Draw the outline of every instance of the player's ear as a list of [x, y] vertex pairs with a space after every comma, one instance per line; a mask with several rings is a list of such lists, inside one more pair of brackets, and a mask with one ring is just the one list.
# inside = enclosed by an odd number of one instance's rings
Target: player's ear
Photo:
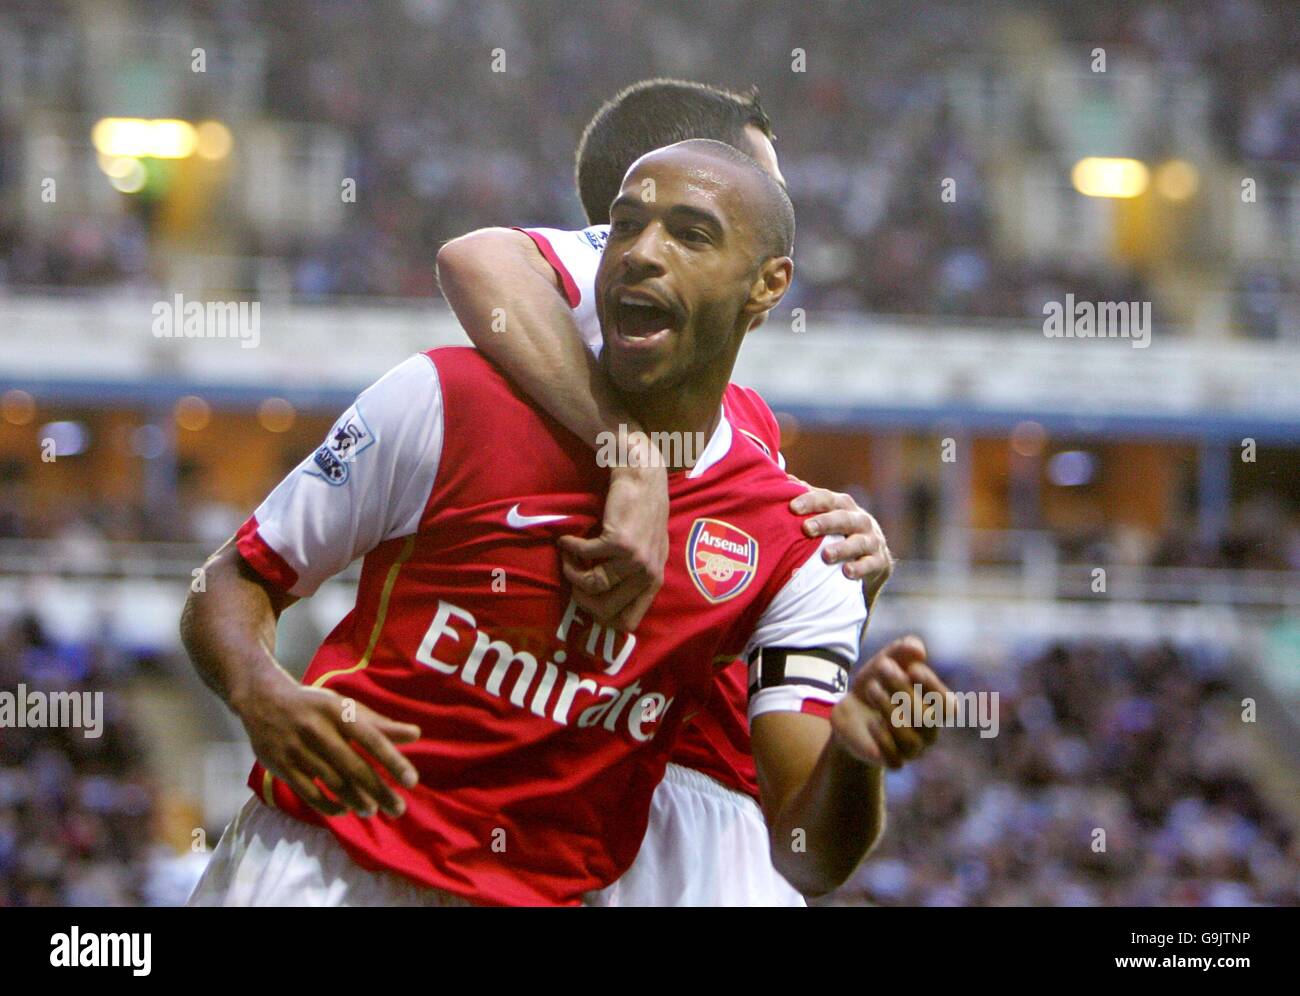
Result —
[[762, 315], [777, 305], [789, 288], [793, 273], [793, 262], [789, 256], [770, 257], [763, 262], [751, 286], [749, 298], [743, 310], [748, 315], [755, 317], [759, 321], [752, 321], [748, 327], [752, 329], [762, 322]]

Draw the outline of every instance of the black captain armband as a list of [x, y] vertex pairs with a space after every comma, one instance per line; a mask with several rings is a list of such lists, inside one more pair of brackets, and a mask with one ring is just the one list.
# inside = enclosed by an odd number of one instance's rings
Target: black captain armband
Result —
[[748, 658], [749, 674], [749, 695], [752, 701], [760, 692], [781, 687], [796, 689], [814, 696], [819, 692], [832, 701], [847, 691], [851, 664], [841, 656], [825, 650], [784, 647], [760, 647], [753, 650]]

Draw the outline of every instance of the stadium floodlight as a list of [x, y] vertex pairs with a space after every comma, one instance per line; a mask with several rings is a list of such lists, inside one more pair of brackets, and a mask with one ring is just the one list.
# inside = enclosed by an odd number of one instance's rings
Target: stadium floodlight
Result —
[[1145, 164], [1135, 159], [1103, 157], [1085, 157], [1077, 162], [1072, 170], [1071, 177], [1074, 188], [1080, 193], [1092, 197], [1119, 198], [1132, 198], [1141, 195], [1147, 188], [1149, 181], [1149, 170]]
[[172, 119], [103, 118], [92, 129], [92, 141], [97, 151], [107, 157], [148, 157], [164, 159], [182, 159], [194, 154], [197, 138], [194, 126], [187, 121]]

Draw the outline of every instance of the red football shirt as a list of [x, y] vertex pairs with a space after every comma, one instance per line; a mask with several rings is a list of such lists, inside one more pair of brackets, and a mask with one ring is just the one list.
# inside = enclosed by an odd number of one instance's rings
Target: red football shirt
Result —
[[[634, 859], [645, 831], [651, 798], [684, 718], [708, 705], [717, 668], [756, 647], [826, 648], [851, 664], [866, 611], [858, 587], [824, 564], [785, 505], [800, 489], [724, 416], [692, 471], [670, 474], [670, 555], [665, 583], [651, 612], [633, 634], [604, 630], [576, 607], [563, 580], [555, 538], [597, 529], [608, 478], [587, 447], [536, 408], [474, 350], [453, 348], [413, 356], [365, 392], [334, 426], [325, 444], [278, 486], [239, 532], [238, 550], [261, 575], [292, 593], [305, 596], [358, 555], [365, 556], [355, 607], [321, 644], [303, 679], [422, 728], [421, 740], [402, 749], [421, 774], [401, 818], [324, 817], [302, 803], [286, 785], [256, 765], [248, 783], [266, 801], [303, 820], [325, 825], [358, 863], [489, 904], [569, 904], [616, 879]], [[834, 702], [844, 686], [805, 675], [752, 696], [749, 715]]]
[[[748, 669], [742, 660], [718, 671], [715, 687], [707, 705], [690, 719], [678, 737], [670, 761], [699, 771], [732, 788], [759, 799], [757, 776], [752, 754], [747, 713]], [[597, 354], [603, 344], [595, 306], [594, 279], [607, 238], [608, 224], [581, 230], [523, 229], [556, 272], [585, 342]], [[783, 468], [779, 426], [768, 405], [755, 390], [732, 383], [727, 385], [723, 400], [724, 409], [733, 427], [746, 435]]]

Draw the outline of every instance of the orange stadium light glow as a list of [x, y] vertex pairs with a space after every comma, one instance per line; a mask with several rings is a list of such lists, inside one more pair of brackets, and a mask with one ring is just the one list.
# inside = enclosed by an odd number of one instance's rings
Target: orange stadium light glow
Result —
[[1135, 159], [1100, 157], [1087, 157], [1078, 161], [1072, 169], [1071, 177], [1074, 188], [1084, 196], [1111, 198], [1132, 198], [1141, 195], [1147, 188], [1149, 181], [1149, 170], [1145, 164]]
[[0, 398], [0, 414], [7, 423], [18, 426], [26, 425], [32, 421], [36, 408], [35, 401], [31, 394], [23, 390], [14, 388], [4, 393]]
[[1047, 440], [1047, 433], [1042, 424], [1035, 421], [1021, 421], [1014, 426], [1010, 438], [1011, 449], [1019, 456], [1027, 458], [1038, 457], [1042, 452]]
[[292, 404], [283, 398], [271, 397], [262, 402], [258, 410], [258, 419], [263, 428], [274, 433], [280, 433], [288, 431], [292, 426], [296, 417], [296, 412]]
[[1171, 201], [1181, 201], [1186, 200], [1195, 194], [1199, 186], [1199, 174], [1195, 167], [1187, 161], [1175, 159], [1161, 164], [1157, 169], [1155, 175], [1155, 188], [1162, 196]]
[[230, 153], [233, 143], [231, 132], [223, 123], [213, 120], [200, 122], [196, 130], [197, 139], [196, 152], [201, 159], [216, 160], [226, 157]]
[[187, 395], [178, 400], [174, 409], [174, 420], [179, 427], [188, 431], [201, 431], [209, 425], [211, 418], [211, 409], [207, 402], [200, 397], [193, 395]]

